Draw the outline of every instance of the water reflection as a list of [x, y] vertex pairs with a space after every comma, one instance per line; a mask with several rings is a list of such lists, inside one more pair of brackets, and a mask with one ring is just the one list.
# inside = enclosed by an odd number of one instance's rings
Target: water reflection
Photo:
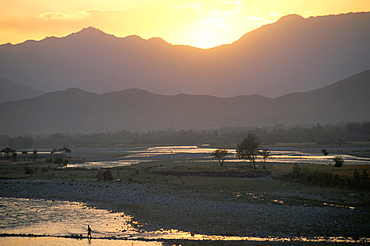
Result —
[[[355, 240], [351, 238], [339, 237], [317, 237], [313, 238], [297, 237], [286, 238], [270, 237], [243, 237], [193, 234], [176, 230], [142, 231], [132, 227], [133, 218], [122, 213], [114, 213], [107, 210], [89, 207], [85, 203], [36, 199], [12, 198], [8, 198], [0, 197], [0, 233], [45, 235], [57, 237], [65, 237], [82, 234], [86, 237], [87, 224], [91, 226], [93, 231], [93, 240], [100, 240], [98, 245], [118, 245], [132, 245], [162, 245], [161, 241], [165, 241], [171, 239], [194, 240], [233, 241], [276, 242], [287, 242], [291, 241], [308, 242], [337, 242], [344, 243], [365, 242], [369, 243], [368, 239], [359, 239]], [[1, 239], [3, 244], [10, 245], [86, 245], [86, 240], [82, 243], [75, 239], [64, 238], [60, 239], [50, 237], [26, 238], [9, 237]], [[105, 238], [131, 240], [127, 241], [102, 240]], [[149, 243], [142, 240], [151, 240]]]
[[[93, 148], [89, 147], [84, 148], [80, 147], [75, 150], [73, 154], [86, 158], [86, 163], [69, 164], [69, 167], [76, 167], [95, 168], [121, 166], [133, 165], [142, 162], [146, 162], [162, 160], [167, 160], [174, 161], [179, 160], [184, 163], [203, 162], [218, 162], [212, 157], [212, 153], [216, 148], [199, 148], [196, 146], [157, 146], [148, 148], [120, 147], [97, 147]], [[334, 164], [333, 160], [334, 156], [339, 155], [344, 159], [346, 164], [370, 164], [370, 158], [357, 156], [348, 153], [350, 149], [333, 149], [327, 157], [322, 154], [321, 149], [314, 148], [291, 149], [274, 147], [270, 149], [270, 157], [265, 161], [268, 163], [281, 163], [292, 164], [296, 163], [303, 164], [318, 164], [325, 165]], [[226, 158], [225, 162], [240, 162], [240, 160], [235, 158], [235, 149], [227, 149], [229, 154]], [[260, 157], [256, 160], [260, 162], [264, 160]]]
[[0, 245], [20, 245], [35, 246], [46, 245], [69, 246], [73, 245], [74, 246], [99, 245], [110, 246], [157, 246], [164, 245], [160, 242], [149, 242], [137, 240], [133, 241], [132, 240], [128, 241], [120, 240], [98, 239], [94, 239], [90, 241], [59, 237], [58, 238], [54, 237], [2, 237]]
[[86, 237], [87, 229], [87, 225], [91, 226], [93, 231], [92, 235], [96, 237], [107, 236], [115, 236], [120, 235], [123, 231], [127, 234], [136, 233], [136, 231], [129, 222], [133, 219], [123, 213], [111, 213], [106, 210], [88, 207], [83, 203], [77, 202], [57, 201], [37, 199], [7, 198], [2, 197], [0, 200], [0, 222], [1, 220], [0, 230], [2, 233], [21, 234], [54, 235], [52, 236], [71, 235], [77, 235], [82, 234]]

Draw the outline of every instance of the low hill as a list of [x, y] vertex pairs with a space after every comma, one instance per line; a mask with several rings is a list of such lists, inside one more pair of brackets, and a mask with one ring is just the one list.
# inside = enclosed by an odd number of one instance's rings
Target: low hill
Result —
[[88, 92], [75, 88], [45, 94], [35, 98], [0, 104], [0, 114], [4, 120], [0, 121], [0, 134], [74, 133], [84, 133], [127, 130], [134, 131], [177, 129], [207, 129], [228, 126], [247, 126], [283, 124], [324, 123], [333, 123], [345, 121], [370, 121], [370, 98], [367, 94], [370, 90], [370, 69], [364, 72], [319, 89], [303, 93], [294, 93], [273, 99], [257, 95], [242, 96], [223, 98], [205, 95], [193, 95], [179, 94], [174, 96], [160, 95], [137, 89], [132, 89], [102, 94]]
[[0, 77], [0, 89], [1, 87], [0, 94], [0, 103], [10, 101], [15, 101], [27, 98], [30, 98], [38, 96], [44, 93], [42, 93], [42, 92], [27, 86], [17, 84], [10, 81], [6, 79]]

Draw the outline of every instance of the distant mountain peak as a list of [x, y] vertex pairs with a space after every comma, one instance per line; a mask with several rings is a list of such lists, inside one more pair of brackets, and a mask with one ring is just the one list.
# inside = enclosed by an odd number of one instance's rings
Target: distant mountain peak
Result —
[[72, 87], [67, 89], [63, 91], [50, 92], [53, 93], [65, 93], [67, 95], [78, 97], [83, 97], [89, 95], [98, 95], [98, 94], [86, 91], [76, 87]]
[[168, 42], [161, 38], [157, 37], [153, 37], [147, 40], [153, 42], [157, 43], [170, 44]]
[[287, 15], [282, 17], [277, 21], [280, 22], [293, 22], [305, 20], [305, 18], [297, 14], [289, 14], [291, 15]]
[[[81, 30], [68, 36], [75, 36], [77, 35], [84, 38], [95, 38], [98, 36], [108, 36], [116, 38], [119, 38], [117, 36], [105, 33], [105, 32], [97, 28], [90, 26], [89, 27], [81, 29]], [[161, 38], [157, 37], [153, 37], [147, 40], [137, 35], [130, 35], [128, 36], [120, 38], [129, 41], [135, 42], [146, 41], [151, 41], [149, 42], [160, 44], [160, 43], [165, 44], [170, 44]]]
[[89, 27], [81, 29], [81, 30], [76, 33], [87, 33], [92, 34], [101, 33], [106, 34], [106, 33], [97, 28], [90, 26]]
[[137, 35], [131, 35], [121, 38], [127, 41], [131, 41], [133, 42], [140, 41], [145, 41], [144, 39]]
[[112, 37], [116, 38], [114, 35], [108, 34], [94, 27], [90, 26], [91, 27], [84, 28], [79, 31], [66, 36], [66, 38], [77, 37], [80, 39], [88, 39], [95, 38], [101, 36]]
[[80, 31], [91, 31], [96, 32], [96, 31], [100, 32], [104, 32], [99, 29], [92, 26], [88, 26], [90, 27], [84, 28]]

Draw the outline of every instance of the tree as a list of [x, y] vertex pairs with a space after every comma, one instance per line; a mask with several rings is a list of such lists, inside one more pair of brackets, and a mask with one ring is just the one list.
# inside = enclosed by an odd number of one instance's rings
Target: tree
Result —
[[73, 151], [67, 147], [64, 147], [60, 150], [62, 150], [67, 154], [69, 154]]
[[7, 147], [3, 149], [2, 148], [0, 152], [3, 153], [5, 153], [5, 159], [10, 159], [9, 153], [10, 153], [14, 154], [16, 150], [9, 147]]
[[326, 157], [329, 153], [326, 149], [322, 149], [321, 151], [324, 156]]
[[35, 161], [38, 157], [38, 151], [37, 150], [33, 150], [32, 156], [32, 160]]
[[270, 157], [270, 151], [267, 150], [269, 149], [262, 149], [260, 152], [261, 155], [264, 161], [263, 168], [264, 169], [266, 169], [266, 159]]
[[256, 168], [255, 161], [259, 152], [258, 149], [261, 143], [258, 137], [253, 133], [249, 133], [247, 136], [241, 143], [237, 145], [236, 152], [236, 157], [240, 159], [248, 159], [253, 167], [254, 168]]
[[12, 161], [15, 161], [13, 162], [17, 161], [17, 153], [15, 152], [13, 152], [12, 157]]
[[56, 156], [52, 158], [49, 160], [47, 161], [54, 164], [56, 164], [60, 167], [67, 166], [69, 162], [69, 160], [64, 158], [63, 156], [59, 155], [57, 156]]
[[62, 147], [64, 148], [58, 148], [58, 149], [56, 148], [52, 149], [51, 152], [52, 155], [59, 152], [66, 152], [64, 153], [69, 154], [73, 151], [67, 147]]
[[335, 165], [333, 166], [338, 167], [342, 167], [344, 162], [344, 160], [341, 156], [337, 156], [333, 158], [333, 159], [335, 163]]
[[324, 156], [326, 156], [330, 153], [325, 149], [322, 149], [321, 151]]
[[353, 176], [356, 181], [359, 181], [360, 179], [360, 174], [357, 169], [354, 169]]
[[224, 149], [217, 149], [211, 154], [218, 159], [221, 167], [223, 166], [225, 157], [226, 157], [227, 154], [228, 156], [228, 151]]

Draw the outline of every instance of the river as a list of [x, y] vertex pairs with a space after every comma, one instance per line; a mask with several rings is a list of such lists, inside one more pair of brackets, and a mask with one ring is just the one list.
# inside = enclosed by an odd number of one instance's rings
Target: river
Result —
[[[194, 146], [155, 146], [153, 147], [80, 147], [73, 148], [73, 155], [82, 157], [86, 159], [86, 163], [72, 163], [68, 167], [76, 167], [95, 168], [121, 166], [137, 164], [141, 162], [160, 161], [173, 161], [180, 160], [185, 163], [204, 162], [218, 162], [211, 154], [216, 148], [206, 148]], [[270, 157], [266, 159], [266, 163], [283, 164], [316, 164], [325, 165], [334, 164], [333, 158], [340, 155], [344, 160], [346, 164], [354, 165], [363, 164], [370, 164], [369, 150], [365, 148], [334, 148], [328, 149], [329, 153], [326, 157], [323, 155], [320, 148], [303, 148], [273, 147], [269, 149], [270, 153]], [[225, 163], [240, 162], [235, 156], [235, 149], [227, 149], [229, 154], [226, 156]], [[257, 162], [263, 162], [262, 158], [258, 157]], [[362, 156], [358, 153], [367, 153]]]

